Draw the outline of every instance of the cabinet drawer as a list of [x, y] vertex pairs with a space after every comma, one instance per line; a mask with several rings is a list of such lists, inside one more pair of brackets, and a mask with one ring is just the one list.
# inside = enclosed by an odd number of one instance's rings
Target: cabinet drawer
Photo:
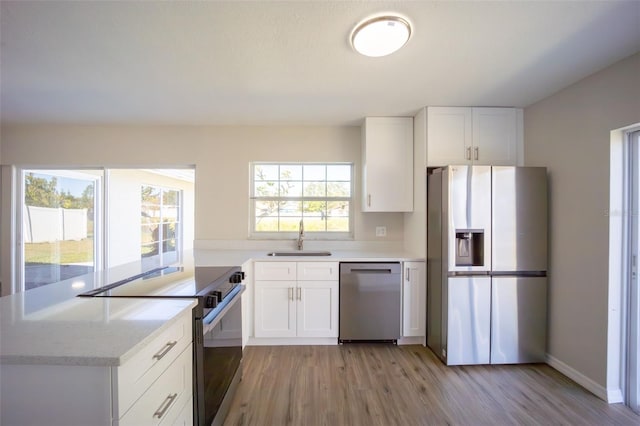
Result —
[[127, 412], [132, 405], [167, 368], [192, 341], [192, 314], [190, 310], [184, 314], [159, 335], [143, 348], [127, 362], [113, 371], [114, 391], [113, 418], [120, 418]]
[[296, 262], [255, 262], [254, 279], [256, 280], [296, 280]]
[[338, 270], [338, 262], [298, 262], [297, 267], [297, 280], [304, 281], [331, 281], [339, 279]]
[[167, 369], [149, 388], [122, 418], [117, 424], [121, 426], [172, 425], [179, 419], [186, 402], [192, 398], [192, 346], [190, 343]]

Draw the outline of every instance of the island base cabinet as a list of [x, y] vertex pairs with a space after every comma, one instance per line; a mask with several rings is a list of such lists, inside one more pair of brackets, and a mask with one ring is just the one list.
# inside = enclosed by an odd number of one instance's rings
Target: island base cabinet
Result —
[[1, 385], [0, 392], [0, 425], [7, 426], [41, 425], [54, 426], [83, 425], [111, 425], [111, 375], [110, 368], [100, 367], [41, 365], [24, 365], [2, 364], [0, 368]]

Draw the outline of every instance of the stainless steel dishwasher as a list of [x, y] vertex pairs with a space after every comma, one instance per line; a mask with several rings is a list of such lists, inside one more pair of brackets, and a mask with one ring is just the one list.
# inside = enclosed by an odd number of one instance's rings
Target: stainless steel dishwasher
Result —
[[401, 334], [401, 268], [400, 263], [376, 263], [370, 262], [360, 263], [340, 262], [339, 343], [358, 341], [387, 341], [396, 343]]

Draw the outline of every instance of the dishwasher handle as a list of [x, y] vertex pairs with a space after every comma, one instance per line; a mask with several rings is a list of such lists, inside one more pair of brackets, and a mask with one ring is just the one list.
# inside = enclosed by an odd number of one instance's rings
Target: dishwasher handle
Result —
[[351, 269], [350, 273], [365, 273], [384, 274], [391, 274], [393, 270], [389, 269]]
[[401, 267], [399, 262], [356, 262], [352, 263], [348, 262], [340, 262], [340, 275], [342, 276], [350, 274], [381, 274], [379, 275], [401, 274]]

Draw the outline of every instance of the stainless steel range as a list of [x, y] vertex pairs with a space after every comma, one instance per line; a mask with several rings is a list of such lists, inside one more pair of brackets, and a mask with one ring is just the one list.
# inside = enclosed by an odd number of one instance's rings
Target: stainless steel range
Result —
[[242, 283], [244, 275], [240, 267], [234, 266], [200, 267], [186, 266], [160, 267], [79, 295], [85, 297], [198, 298], [198, 304], [193, 310], [193, 342], [194, 346], [193, 363], [194, 424], [201, 426], [222, 424], [241, 375], [242, 345], [242, 328], [241, 295], [244, 290]]

